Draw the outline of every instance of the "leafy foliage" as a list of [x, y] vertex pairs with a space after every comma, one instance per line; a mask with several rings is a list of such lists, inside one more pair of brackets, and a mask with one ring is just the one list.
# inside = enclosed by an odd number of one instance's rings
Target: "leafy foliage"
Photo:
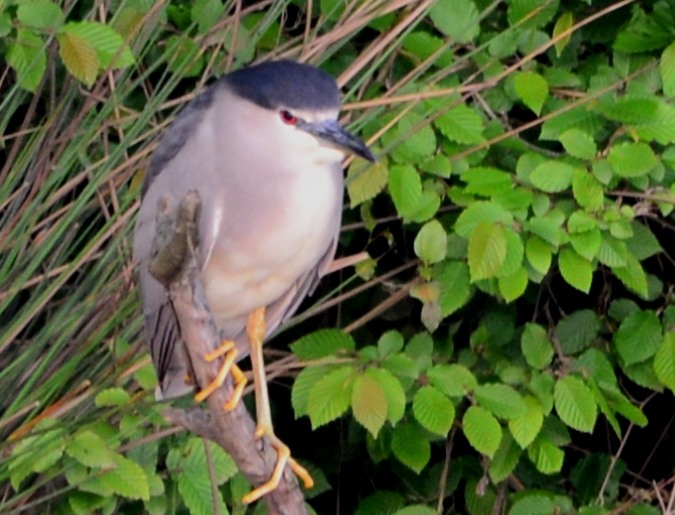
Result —
[[[666, 430], [675, 388], [675, 309], [673, 305], [672, 215], [675, 202], [675, 12], [670, 3], [508, 0], [499, 8], [474, 0], [411, 1], [395, 7], [342, 1], [246, 3], [241, 11], [219, 0], [152, 2], [132, 0], [107, 4], [28, 0], [0, 5], [0, 49], [8, 66], [0, 102], [0, 325], [0, 388], [13, 394], [0, 398], [0, 431], [3, 435], [3, 513], [26, 506], [69, 513], [164, 512], [244, 512], [239, 500], [249, 487], [222, 450], [186, 434], [158, 438], [165, 426], [160, 406], [150, 400], [156, 381], [144, 347], [128, 243], [145, 163], [153, 141], [170, 114], [207, 80], [256, 60], [283, 56], [308, 60], [339, 77], [354, 130], [371, 142], [379, 158], [373, 166], [355, 159], [346, 170], [348, 202], [340, 254], [368, 251], [371, 257], [341, 279], [325, 278], [327, 296], [269, 344], [287, 356], [278, 363], [295, 382], [273, 392], [282, 437], [309, 465], [319, 486], [307, 494], [317, 513], [334, 512], [337, 504], [346, 513], [432, 513], [432, 507], [469, 513], [597, 513], [614, 510], [654, 513], [673, 468], [658, 432]], [[320, 322], [302, 319], [325, 308], [338, 303]], [[282, 416], [292, 408], [296, 421]]]

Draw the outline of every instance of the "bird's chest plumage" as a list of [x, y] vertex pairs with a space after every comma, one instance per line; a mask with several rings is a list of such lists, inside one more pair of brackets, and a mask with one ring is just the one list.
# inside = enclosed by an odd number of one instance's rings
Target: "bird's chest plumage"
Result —
[[244, 179], [213, 200], [213, 208], [219, 218], [218, 236], [213, 243], [213, 248], [203, 270], [208, 300], [217, 322], [232, 337], [239, 332], [246, 316], [255, 308], [273, 303], [287, 292], [305, 274], [316, 266], [329, 249], [339, 229], [343, 185], [341, 168], [337, 166], [315, 169], [310, 173], [280, 174], [262, 184]]

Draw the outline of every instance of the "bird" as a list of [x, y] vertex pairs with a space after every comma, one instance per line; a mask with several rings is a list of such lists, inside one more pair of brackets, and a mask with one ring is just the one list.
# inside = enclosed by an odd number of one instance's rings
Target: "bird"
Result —
[[333, 261], [340, 231], [344, 184], [342, 162], [350, 153], [372, 162], [376, 158], [364, 141], [346, 130], [337, 120], [341, 105], [340, 89], [333, 77], [316, 67], [290, 60], [275, 60], [249, 66], [224, 75], [187, 103], [164, 133], [150, 159], [141, 190], [141, 202], [135, 227], [133, 254], [139, 268], [139, 286], [147, 339], [158, 380], [158, 398], [167, 400], [195, 390], [189, 376], [191, 368], [166, 289], [149, 272], [158, 201], [167, 195], [178, 201], [194, 190], [201, 200], [196, 255], [207, 301], [224, 343], [203, 359], [210, 361], [225, 357], [220, 376], [194, 396], [200, 402], [222, 385], [229, 372], [235, 380], [235, 395], [224, 409], [232, 409], [239, 400], [246, 380], [236, 363], [250, 354], [253, 373], [257, 420], [256, 437], [267, 437], [280, 456], [271, 478], [244, 497], [243, 502], [251, 503], [277, 487], [286, 461], [309, 488], [313, 481], [307, 472], [289, 456], [289, 448], [275, 436], [271, 419], [261, 347], [270, 334], [295, 312], [305, 297], [313, 292]]

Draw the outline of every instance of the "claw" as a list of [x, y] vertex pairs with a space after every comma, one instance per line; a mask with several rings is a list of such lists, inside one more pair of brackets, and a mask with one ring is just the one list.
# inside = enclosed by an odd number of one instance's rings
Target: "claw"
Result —
[[[212, 362], [220, 357], [224, 355], [225, 359], [222, 366], [213, 381], [202, 390], [196, 394], [194, 398], [196, 402], [202, 402], [217, 389], [222, 386], [231, 370], [236, 366], [235, 363], [238, 353], [235, 343], [227, 339], [215, 350], [204, 355], [204, 359], [208, 362]], [[243, 386], [240, 388], [238, 382], [233, 397], [226, 405], [232, 405], [232, 410], [241, 397], [241, 392], [238, 393], [237, 388], [243, 391]], [[241, 369], [237, 368], [241, 376]], [[236, 402], [232, 403], [236, 396]]]

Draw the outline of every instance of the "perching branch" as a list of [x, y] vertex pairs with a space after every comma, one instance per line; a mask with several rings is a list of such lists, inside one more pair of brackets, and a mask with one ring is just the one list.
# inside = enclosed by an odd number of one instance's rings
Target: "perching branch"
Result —
[[[209, 384], [219, 371], [222, 361], [206, 362], [202, 356], [218, 347], [221, 341], [220, 334], [208, 307], [194, 250], [198, 239], [198, 218], [201, 204], [197, 192], [191, 192], [176, 206], [172, 206], [174, 199], [163, 197], [158, 204], [157, 228], [153, 243], [153, 259], [148, 269], [169, 291], [180, 329], [192, 367], [195, 382], [202, 388]], [[200, 436], [212, 440], [224, 448], [233, 459], [242, 473], [255, 485], [260, 485], [269, 479], [276, 463], [277, 453], [262, 439], [255, 438], [255, 423], [243, 404], [239, 403], [234, 410], [225, 413], [223, 406], [233, 394], [233, 381], [229, 376], [227, 382], [207, 398], [208, 411], [198, 408], [187, 411], [173, 408], [166, 410], [165, 415], [168, 420], [184, 427]], [[270, 515], [292, 514], [307, 514], [303, 496], [294, 473], [287, 466], [278, 488], [265, 497]]]

